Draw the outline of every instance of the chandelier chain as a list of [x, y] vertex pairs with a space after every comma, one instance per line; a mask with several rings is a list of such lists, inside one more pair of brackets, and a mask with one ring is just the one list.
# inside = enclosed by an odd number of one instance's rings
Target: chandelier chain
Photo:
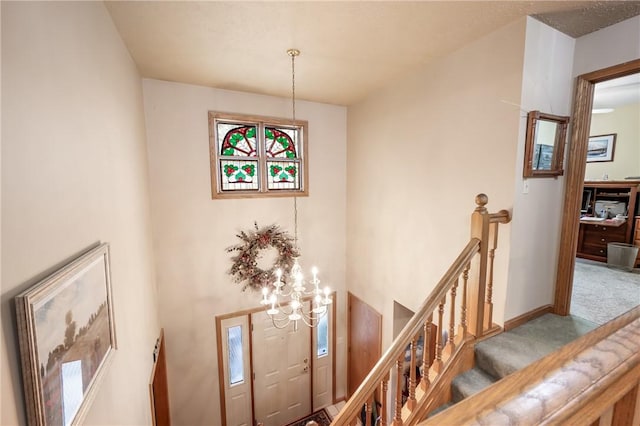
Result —
[[[272, 285], [263, 287], [262, 291], [263, 297], [260, 303], [267, 308], [266, 312], [270, 317], [274, 326], [279, 329], [286, 328], [292, 321], [294, 332], [298, 327], [298, 320], [310, 327], [316, 327], [320, 325], [320, 320], [329, 310], [328, 305], [332, 304], [331, 292], [329, 287], [319, 288], [320, 281], [317, 276], [318, 270], [314, 266], [311, 271], [313, 276], [311, 280], [305, 281], [313, 287], [307, 290], [303, 274], [296, 256], [289, 271], [285, 271], [286, 278], [280, 268], [275, 271], [276, 279]], [[299, 130], [296, 120], [295, 57], [299, 55], [300, 51], [296, 49], [288, 49], [287, 54], [291, 57], [292, 93], [292, 121], [291, 125], [292, 141], [297, 151], [298, 145], [296, 140]], [[293, 197], [294, 211], [294, 244], [295, 250], [298, 254], [298, 215], [297, 198], [294, 193]]]
[[298, 216], [297, 201], [297, 197], [294, 196], [294, 246], [297, 250], [299, 248], [298, 245]]
[[[291, 58], [292, 84], [291, 88], [292, 90], [292, 121], [293, 135], [294, 143], [297, 137], [296, 124], [296, 96], [295, 73], [295, 59], [300, 53], [300, 51], [296, 49], [289, 49], [287, 52]], [[298, 249], [298, 219], [297, 202], [297, 198], [294, 193], [293, 199], [294, 203], [294, 246]]]
[[288, 52], [291, 57], [292, 77], [292, 124], [295, 128], [296, 114], [296, 108], [295, 75], [295, 56], [299, 55], [299, 51], [291, 48]]

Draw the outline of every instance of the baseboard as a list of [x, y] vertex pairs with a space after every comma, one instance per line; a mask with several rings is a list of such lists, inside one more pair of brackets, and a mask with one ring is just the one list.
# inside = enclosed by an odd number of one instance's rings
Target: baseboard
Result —
[[540, 307], [539, 307], [507, 321], [504, 324], [504, 331], [508, 331], [545, 314], [553, 312], [553, 305], [545, 305]]

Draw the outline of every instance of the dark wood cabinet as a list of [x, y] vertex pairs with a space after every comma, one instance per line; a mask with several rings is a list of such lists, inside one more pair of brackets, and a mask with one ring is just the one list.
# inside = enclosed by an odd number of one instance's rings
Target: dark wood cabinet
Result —
[[582, 216], [580, 222], [577, 252], [578, 257], [599, 261], [606, 262], [607, 258], [607, 243], [617, 242], [633, 244], [638, 233], [638, 221], [634, 218], [639, 212], [639, 204], [638, 194], [640, 187], [640, 181], [609, 181], [585, 182], [583, 190]]
[[[640, 247], [640, 216], [636, 216], [635, 221], [635, 235], [633, 244], [638, 247]], [[640, 249], [639, 251], [636, 260], [636, 267], [640, 267]], [[636, 210], [636, 214], [640, 213], [638, 212], [640, 211]]]

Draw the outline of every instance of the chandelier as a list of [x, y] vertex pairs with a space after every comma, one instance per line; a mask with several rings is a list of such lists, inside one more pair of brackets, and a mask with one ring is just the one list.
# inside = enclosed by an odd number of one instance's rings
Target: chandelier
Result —
[[[310, 327], [317, 327], [320, 319], [328, 313], [328, 305], [332, 304], [331, 291], [329, 287], [320, 288], [320, 281], [318, 277], [318, 269], [314, 266], [311, 271], [312, 277], [309, 290], [307, 290], [303, 273], [297, 257], [295, 259], [287, 278], [283, 277], [282, 269], [276, 270], [276, 280], [271, 285], [263, 287], [261, 304], [267, 307], [266, 312], [271, 319], [275, 327], [281, 329], [287, 327], [292, 321], [295, 332], [298, 328], [298, 321], [302, 321], [306, 325]], [[295, 80], [295, 59], [301, 52], [296, 49], [290, 49], [286, 52], [291, 58], [292, 82], [292, 123], [294, 142], [297, 136], [296, 125]], [[294, 242], [297, 253], [299, 253], [297, 239], [298, 229], [297, 216], [297, 198], [294, 194]]]

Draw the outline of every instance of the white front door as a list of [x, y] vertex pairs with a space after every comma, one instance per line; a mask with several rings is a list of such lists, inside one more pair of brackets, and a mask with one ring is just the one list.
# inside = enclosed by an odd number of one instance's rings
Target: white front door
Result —
[[282, 426], [299, 419], [311, 413], [311, 332], [310, 328], [300, 323], [297, 331], [293, 331], [293, 324], [289, 324], [284, 330], [276, 328], [266, 313], [262, 311], [251, 315], [253, 328], [252, 349], [253, 370], [255, 375], [254, 380], [254, 397], [255, 419], [267, 426]]

